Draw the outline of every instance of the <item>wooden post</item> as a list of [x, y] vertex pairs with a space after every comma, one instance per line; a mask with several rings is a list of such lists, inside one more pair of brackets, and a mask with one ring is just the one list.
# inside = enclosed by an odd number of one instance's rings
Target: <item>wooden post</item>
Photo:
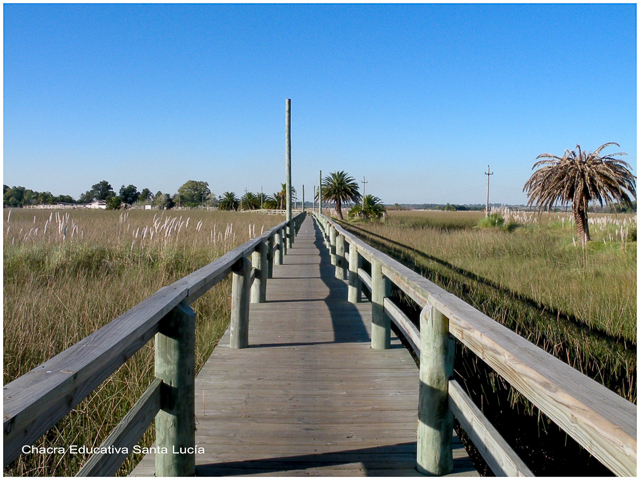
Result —
[[337, 230], [332, 226], [329, 227], [330, 231], [329, 233], [330, 239], [330, 253], [331, 265], [336, 265], [336, 244]]
[[280, 228], [275, 234], [275, 244], [274, 248], [278, 247], [277, 248], [274, 253], [274, 259], [275, 265], [283, 265], [283, 246], [282, 231]]
[[304, 185], [302, 185], [302, 209], [301, 207], [302, 212], [305, 212], [305, 192]]
[[269, 279], [273, 278], [273, 269], [275, 253], [274, 250], [274, 236], [270, 236], [267, 243], [268, 253], [268, 267], [267, 276]]
[[281, 242], [283, 258], [287, 254], [288, 246], [287, 236], [288, 236], [289, 229], [288, 225], [286, 225], [282, 228], [281, 232], [282, 244]]
[[390, 319], [384, 311], [383, 305], [385, 297], [391, 296], [391, 283], [382, 273], [382, 262], [373, 257], [371, 264], [372, 293], [371, 291], [372, 315], [371, 344], [372, 349], [386, 349], [390, 348]]
[[244, 256], [233, 266], [232, 277], [232, 300], [230, 330], [230, 348], [238, 349], [248, 347], [248, 332], [250, 301], [250, 285], [251, 263]]
[[267, 278], [268, 261], [267, 256], [268, 252], [266, 243], [263, 240], [256, 248], [252, 255], [252, 266], [256, 269], [256, 273], [254, 281], [251, 287], [251, 303], [264, 303], [266, 300]]
[[321, 216], [322, 214], [322, 174], [320, 169], [319, 173], [319, 177], [318, 196], [318, 211]]
[[361, 266], [362, 258], [359, 254], [354, 243], [350, 243], [349, 248], [349, 276], [348, 299], [349, 303], [359, 303], [361, 298], [361, 282], [358, 275], [358, 270]]
[[345, 238], [343, 234], [338, 234], [336, 238], [336, 260], [335, 277], [342, 280], [346, 279], [345, 258]]
[[431, 475], [445, 475], [453, 471], [452, 441], [453, 415], [449, 408], [448, 395], [448, 381], [453, 375], [453, 367], [455, 340], [449, 334], [449, 320], [434, 308], [427, 304], [420, 314], [420, 340], [421, 344], [419, 406], [417, 440], [417, 468], [419, 472]]
[[293, 239], [291, 229], [292, 210], [291, 171], [291, 99], [286, 99], [286, 130], [285, 134], [286, 138], [286, 145], [285, 149], [286, 159], [286, 219], [288, 222], [286, 238], [287, 247], [291, 247]]
[[[156, 434], [156, 445], [161, 452], [165, 448], [167, 453], [158, 453], [155, 458], [156, 477], [195, 476], [195, 328], [196, 320], [195, 313], [184, 300], [161, 320], [155, 339], [155, 375], [164, 382], [161, 387], [161, 408], [155, 418]], [[186, 453], [174, 453], [174, 451]]]

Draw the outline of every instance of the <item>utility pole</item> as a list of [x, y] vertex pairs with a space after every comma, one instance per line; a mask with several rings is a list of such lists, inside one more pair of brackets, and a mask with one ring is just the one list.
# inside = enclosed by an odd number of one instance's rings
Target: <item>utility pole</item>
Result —
[[291, 206], [292, 197], [291, 193], [291, 99], [286, 99], [286, 130], [285, 134], [286, 138], [286, 152], [285, 150], [286, 158], [286, 220], [290, 221], [292, 217]]
[[484, 174], [487, 175], [487, 190], [486, 205], [486, 209], [485, 216], [489, 216], [489, 180], [491, 175], [493, 175], [493, 172], [490, 172], [490, 167], [488, 164], [488, 171]]
[[261, 185], [261, 189], [260, 204], [260, 208], [262, 211], [263, 207], [263, 200], [264, 196], [263, 192], [263, 188]]
[[301, 209], [304, 213], [305, 209], [305, 192], [304, 185], [302, 185], [302, 205]]
[[319, 209], [319, 214], [322, 214], [322, 174], [320, 169], [319, 174], [319, 185], [318, 189], [319, 195], [318, 193]]
[[361, 182], [363, 185], [363, 194], [362, 196], [364, 202], [364, 198], [366, 195], [366, 184], [370, 182], [368, 182], [366, 181], [366, 177], [363, 176], [363, 181]]

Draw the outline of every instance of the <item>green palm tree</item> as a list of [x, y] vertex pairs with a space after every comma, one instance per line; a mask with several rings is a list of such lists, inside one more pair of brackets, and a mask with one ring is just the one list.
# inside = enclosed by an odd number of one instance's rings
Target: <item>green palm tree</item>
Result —
[[260, 208], [260, 200], [259, 196], [251, 192], [247, 192], [241, 199], [242, 210], [256, 210]]
[[359, 201], [361, 197], [359, 190], [358, 183], [344, 171], [332, 172], [322, 180], [322, 194], [323, 200], [327, 201], [334, 202], [336, 215], [339, 219], [343, 220], [342, 209], [342, 203], [355, 203]]
[[[281, 183], [281, 189], [277, 196], [280, 202], [280, 209], [282, 210], [286, 209], [286, 183]], [[296, 192], [295, 187], [291, 186], [291, 194], [292, 198], [294, 197]]]
[[578, 236], [583, 244], [590, 240], [587, 211], [590, 200], [598, 203], [602, 206], [612, 204], [614, 200], [623, 204], [632, 205], [630, 195], [636, 198], [635, 176], [631, 172], [629, 164], [613, 157], [627, 154], [622, 152], [600, 156], [602, 150], [611, 145], [620, 146], [616, 143], [610, 142], [602, 145], [592, 152], [584, 153], [579, 145], [572, 151], [566, 150], [562, 158], [545, 152], [537, 157], [545, 159], [534, 164], [533, 169], [540, 167], [525, 184], [523, 190], [529, 196], [528, 207], [535, 203], [537, 209], [550, 211], [557, 203], [564, 205], [571, 203]]
[[234, 192], [225, 192], [222, 196], [219, 201], [219, 206], [218, 204], [220, 210], [237, 210], [239, 205], [239, 201], [236, 196]]
[[386, 209], [379, 198], [372, 195], [367, 195], [362, 199], [362, 203], [355, 205], [349, 212], [349, 217], [374, 218], [381, 218], [386, 213]]

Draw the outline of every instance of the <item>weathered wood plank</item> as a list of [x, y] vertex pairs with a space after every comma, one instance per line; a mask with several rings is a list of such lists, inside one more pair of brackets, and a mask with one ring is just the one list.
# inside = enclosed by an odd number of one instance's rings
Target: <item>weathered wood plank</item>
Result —
[[163, 380], [155, 379], [127, 414], [100, 446], [105, 449], [107, 453], [98, 453], [91, 456], [76, 476], [114, 476], [133, 448], [153, 421], [160, 408], [160, 390]]
[[420, 358], [420, 333], [418, 329], [410, 320], [389, 298], [384, 298], [384, 309], [386, 314], [394, 321], [409, 343], [417, 357]]
[[494, 474], [501, 476], [515, 477], [520, 476], [534, 476], [530, 470], [501, 436], [467, 395], [457, 381], [449, 380], [449, 405], [453, 413]]

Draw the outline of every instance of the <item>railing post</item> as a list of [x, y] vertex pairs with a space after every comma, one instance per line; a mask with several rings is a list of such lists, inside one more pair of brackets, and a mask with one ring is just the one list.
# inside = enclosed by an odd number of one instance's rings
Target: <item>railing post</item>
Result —
[[248, 332], [250, 301], [250, 285], [251, 263], [244, 256], [233, 266], [232, 275], [232, 299], [230, 329], [230, 347], [236, 349], [244, 348], [248, 347]]
[[287, 252], [289, 244], [288, 238], [289, 232], [288, 228], [289, 228], [287, 224], [285, 224], [281, 231], [281, 236], [282, 240], [281, 245], [282, 247], [282, 251], [283, 259]]
[[251, 287], [251, 303], [264, 303], [266, 300], [268, 259], [267, 258], [268, 251], [266, 243], [263, 240], [256, 248], [252, 255], [252, 266], [256, 269], [256, 273], [254, 281]]
[[384, 311], [383, 303], [385, 297], [391, 296], [391, 283], [382, 273], [382, 263], [373, 257], [371, 264], [372, 293], [371, 291], [372, 315], [371, 344], [372, 349], [386, 349], [390, 348], [390, 326], [391, 320]]
[[195, 328], [196, 320], [195, 313], [184, 300], [161, 320], [155, 339], [155, 376], [163, 381], [161, 389], [161, 408], [155, 418], [156, 434], [156, 445], [160, 452], [164, 451], [168, 453], [158, 453], [155, 458], [156, 477], [195, 476]]
[[329, 235], [330, 239], [330, 253], [331, 265], [336, 265], [336, 244], [337, 230], [332, 225], [328, 228], [330, 229]]
[[358, 275], [358, 268], [361, 268], [362, 259], [361, 255], [358, 253], [356, 245], [352, 242], [349, 246], [349, 276], [348, 299], [349, 303], [359, 303], [361, 298], [361, 282]]
[[455, 340], [449, 333], [449, 320], [435, 308], [427, 304], [420, 314], [420, 341], [421, 345], [420, 366], [420, 381], [417, 444], [417, 468], [419, 472], [431, 475], [445, 475], [453, 471], [452, 441], [453, 416], [448, 404], [448, 381], [453, 375]]
[[283, 248], [282, 229], [279, 229], [275, 234], [275, 246], [274, 259], [275, 265], [283, 265]]
[[346, 279], [345, 260], [345, 236], [339, 233], [336, 237], [336, 258], [335, 277], [342, 280]]
[[267, 242], [268, 255], [267, 257], [268, 259], [267, 278], [272, 279], [273, 277], [273, 269], [275, 253], [274, 250], [274, 236], [270, 236]]

